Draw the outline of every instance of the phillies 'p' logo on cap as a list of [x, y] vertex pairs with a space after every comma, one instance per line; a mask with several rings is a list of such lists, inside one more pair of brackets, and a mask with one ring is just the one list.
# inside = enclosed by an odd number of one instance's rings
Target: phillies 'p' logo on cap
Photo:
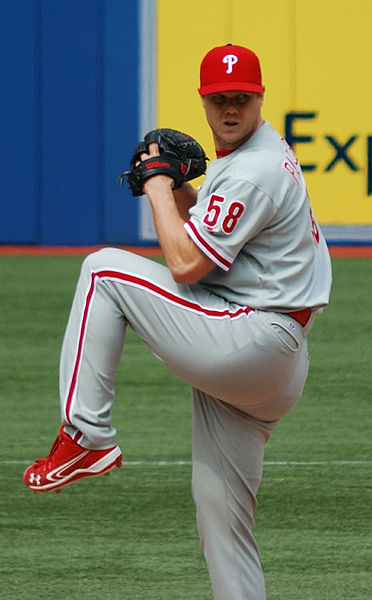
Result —
[[215, 93], [226, 91], [248, 91], [258, 93], [262, 93], [265, 89], [262, 83], [262, 77], [259, 59], [254, 52], [242, 46], [229, 44], [227, 45], [214, 48], [207, 53], [203, 59], [200, 68], [200, 84], [199, 91], [200, 95]]
[[233, 65], [235, 65], [238, 61], [239, 60], [237, 56], [233, 54], [228, 54], [223, 57], [222, 62], [227, 64], [228, 65], [226, 71], [227, 75], [228, 74], [232, 73]]

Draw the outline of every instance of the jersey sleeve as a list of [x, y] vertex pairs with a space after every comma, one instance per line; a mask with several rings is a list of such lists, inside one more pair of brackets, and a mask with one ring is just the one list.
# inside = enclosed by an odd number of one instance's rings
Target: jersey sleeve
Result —
[[235, 181], [230, 187], [218, 189], [213, 193], [206, 196], [200, 195], [196, 204], [190, 211], [190, 218], [184, 225], [188, 234], [195, 244], [218, 266], [228, 272], [239, 252], [246, 243], [269, 225], [275, 215], [275, 207], [271, 197], [248, 181]]

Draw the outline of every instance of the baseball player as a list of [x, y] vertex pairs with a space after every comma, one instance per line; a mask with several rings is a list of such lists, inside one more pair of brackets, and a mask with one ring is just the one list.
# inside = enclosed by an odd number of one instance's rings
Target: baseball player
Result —
[[328, 304], [331, 284], [331, 266], [326, 244], [313, 214], [299, 163], [291, 148], [261, 115], [264, 93], [258, 56], [245, 47], [230, 44], [209, 50], [201, 64], [199, 93], [214, 140], [217, 158], [211, 162], [201, 189], [196, 191], [189, 182], [190, 167], [198, 162], [168, 150], [163, 129], [154, 131], [137, 146], [127, 177], [134, 194], [145, 193], [151, 204], [158, 239], [166, 258], [167, 267], [123, 250], [109, 248], [93, 253], [84, 260], [62, 346], [60, 376], [62, 427], [49, 455], [26, 469], [23, 482], [34, 491], [57, 490], [83, 477], [99, 475], [121, 465], [121, 454], [109, 414], [114, 398], [114, 380], [128, 324], [160, 360], [193, 388], [192, 491], [197, 510], [197, 525], [216, 600], [264, 600], [266, 596], [258, 549], [253, 534], [256, 498], [262, 475], [264, 447], [277, 421], [292, 409], [302, 394], [309, 368], [306, 338], [318, 313]]

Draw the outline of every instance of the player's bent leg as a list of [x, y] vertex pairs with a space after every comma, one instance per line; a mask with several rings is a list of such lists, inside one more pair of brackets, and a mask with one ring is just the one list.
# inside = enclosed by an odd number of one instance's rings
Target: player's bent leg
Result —
[[257, 504], [256, 496], [261, 480], [265, 439], [265, 435], [257, 429], [241, 414], [220, 402], [194, 389], [193, 394], [193, 475], [192, 479], [193, 495], [197, 510], [197, 522], [202, 547], [206, 560], [214, 594], [215, 600], [266, 600], [265, 588], [258, 550], [253, 534], [254, 526], [254, 512]]
[[[105, 249], [89, 256], [84, 262], [69, 320], [61, 355], [61, 395], [63, 422], [72, 426], [65, 430], [72, 436], [81, 431], [84, 436], [76, 441], [89, 448], [103, 448], [111, 446], [115, 441], [115, 430], [111, 427], [110, 410], [114, 397], [113, 382], [125, 339], [125, 329], [127, 322], [156, 355], [175, 373], [192, 386], [249, 412], [265, 407], [287, 387], [293, 378], [305, 340], [296, 323], [290, 337], [297, 338], [297, 349], [283, 348], [282, 340], [271, 325], [270, 315], [252, 312], [247, 315], [239, 306], [232, 305], [198, 285], [188, 286], [176, 284], [167, 268], [143, 257], [115, 249]], [[282, 406], [277, 415], [269, 416], [273, 420], [281, 416]]]

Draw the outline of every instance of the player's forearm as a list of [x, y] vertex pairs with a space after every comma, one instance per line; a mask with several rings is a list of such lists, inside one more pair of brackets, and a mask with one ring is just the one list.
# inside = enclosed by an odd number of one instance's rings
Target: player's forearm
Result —
[[214, 267], [214, 263], [203, 254], [189, 237], [184, 227], [184, 221], [179, 213], [171, 187], [171, 182], [165, 185], [161, 182], [156, 182], [155, 179], [146, 187], [146, 192], [151, 204], [154, 222], [157, 233], [158, 239], [164, 253], [169, 268], [175, 281], [188, 284], [193, 283], [199, 280]]
[[173, 191], [174, 198], [180, 215], [184, 222], [189, 219], [189, 211], [192, 206], [196, 203], [197, 197], [197, 191], [192, 187], [190, 183], [185, 182], [182, 187], [178, 189]]

